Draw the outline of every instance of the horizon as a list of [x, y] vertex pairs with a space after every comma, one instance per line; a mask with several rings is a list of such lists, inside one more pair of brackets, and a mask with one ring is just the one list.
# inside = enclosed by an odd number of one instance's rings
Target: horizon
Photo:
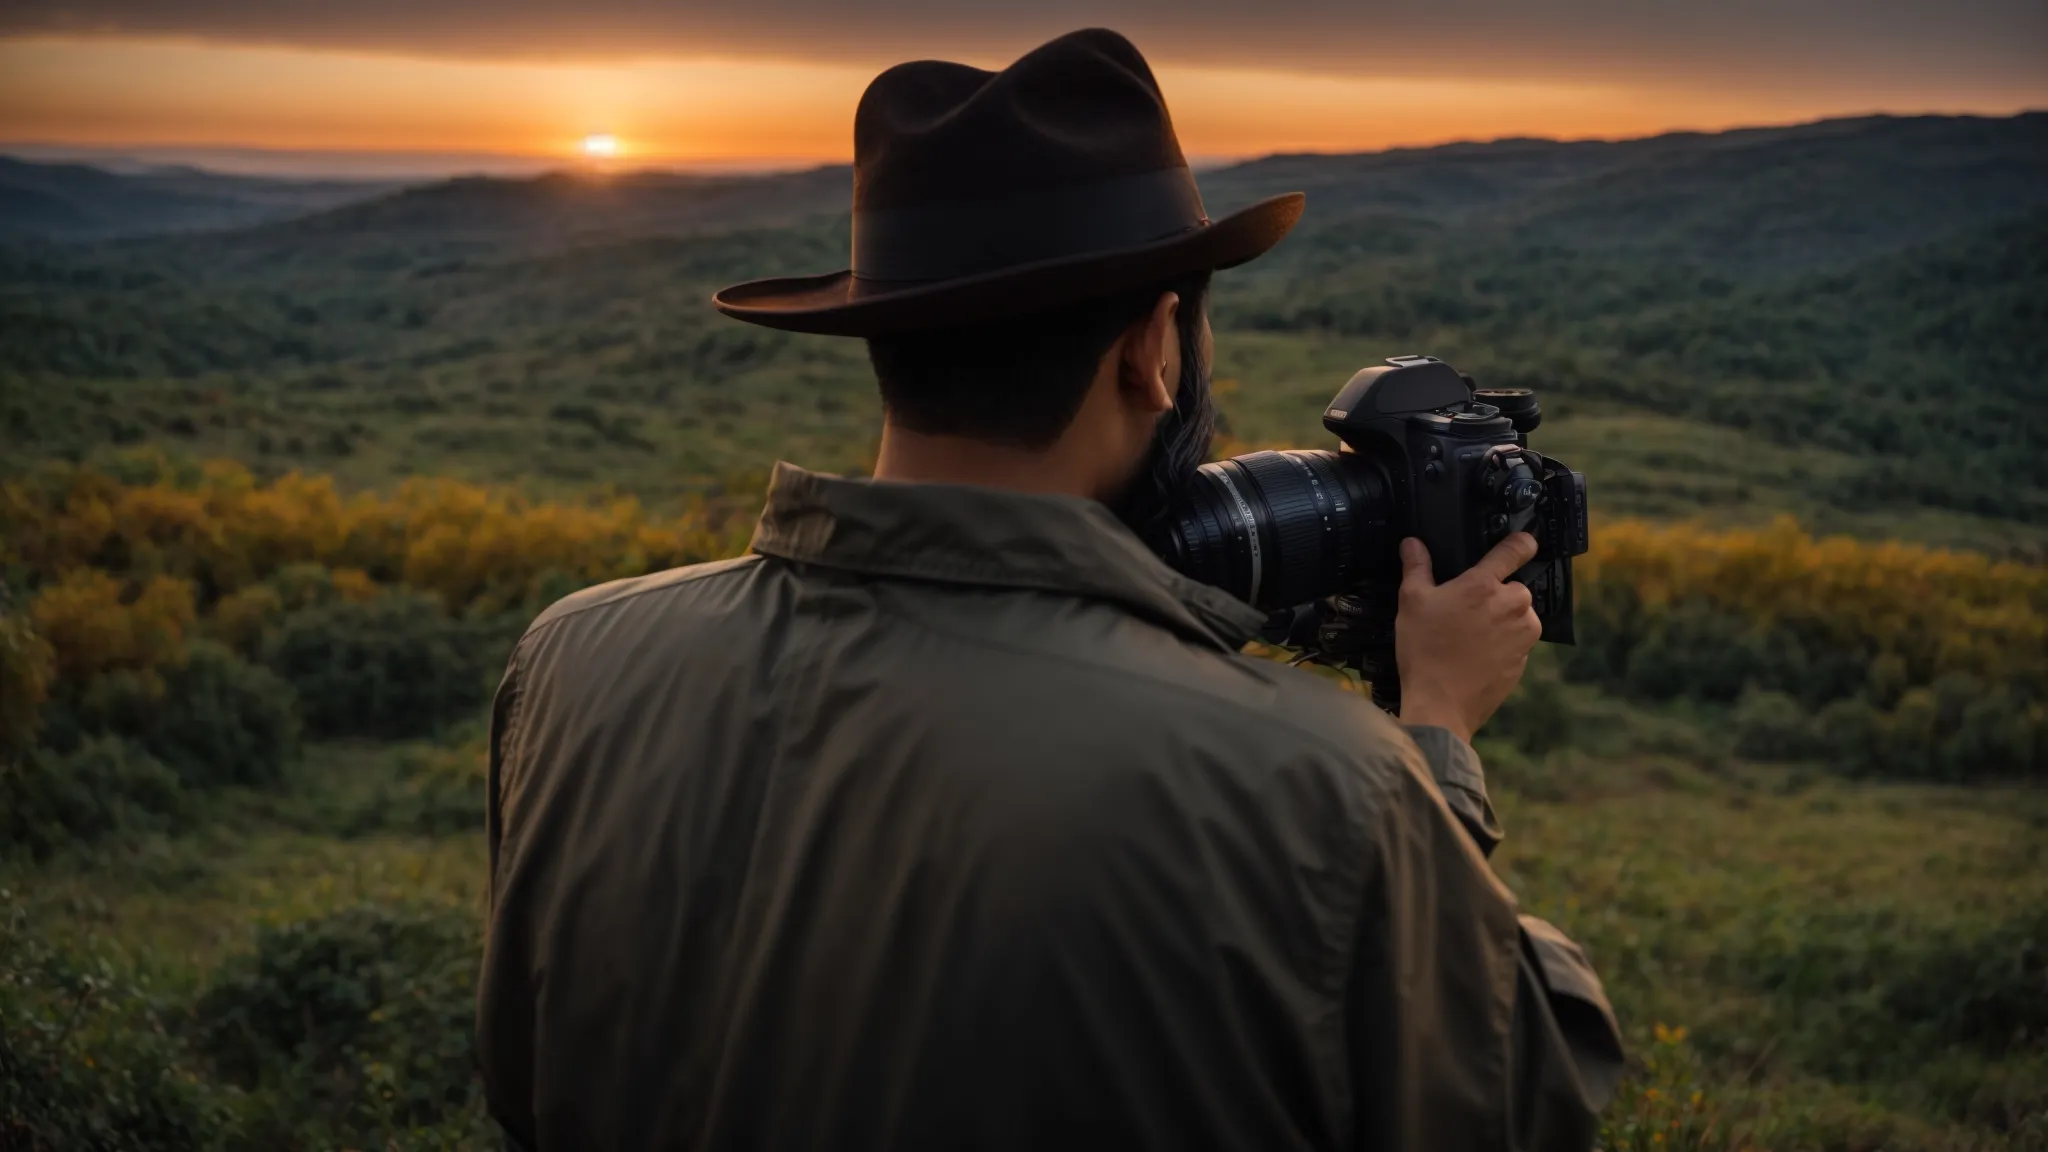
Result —
[[[36, 164], [82, 165], [121, 175], [156, 175], [187, 171], [229, 177], [326, 182], [417, 183], [470, 178], [528, 179], [557, 174], [606, 176], [663, 175], [752, 177], [785, 174], [849, 165], [849, 159], [749, 157], [711, 158], [678, 163], [611, 161], [597, 163], [577, 155], [268, 148], [210, 144], [176, 144], [127, 147], [79, 145], [58, 142], [0, 140], [0, 157]], [[1195, 171], [1215, 171], [1277, 157], [1330, 157], [1376, 155], [1459, 147], [1490, 147], [1522, 142], [1557, 144], [1619, 144], [1665, 137], [1796, 130], [1823, 124], [1881, 119], [2008, 119], [2048, 113], [2048, 101], [2042, 107], [2025, 107], [2002, 113], [1956, 112], [1858, 112], [1771, 123], [1744, 123], [1709, 129], [1679, 127], [1638, 134], [1570, 136], [1513, 134], [1484, 138], [1467, 137], [1343, 150], [1277, 150], [1225, 156], [1188, 156]]]
[[1791, 10], [1765, 0], [1734, 0], [1712, 7], [1657, 0], [1615, 10], [1597, 0], [1467, 0], [1454, 12], [1395, 0], [1365, 12], [1342, 0], [1310, 0], [1269, 12], [1219, 0], [1043, 0], [1029, 7], [1005, 3], [850, 5], [833, 0], [650, 7], [638, 0], [360, 0], [346, 11], [230, 0], [26, 0], [0, 13], [0, 141], [34, 155], [199, 165], [226, 173], [390, 179], [472, 172], [508, 174], [570, 166], [701, 171], [785, 170], [849, 160], [854, 107], [873, 76], [906, 58], [944, 58], [995, 70], [1060, 32], [1099, 22], [1128, 33], [1156, 73], [1188, 155], [1213, 166], [1276, 153], [1355, 153], [1505, 139], [1612, 140], [1873, 115], [2008, 115], [2048, 106], [2048, 78], [2036, 47], [2048, 41], [2048, 8], [2028, 0], [1815, 0]]

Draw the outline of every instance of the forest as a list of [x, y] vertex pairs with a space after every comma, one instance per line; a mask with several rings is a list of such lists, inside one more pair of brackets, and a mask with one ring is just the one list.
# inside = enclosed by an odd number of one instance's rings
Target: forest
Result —
[[[0, 246], [0, 1146], [32, 1148], [490, 1148], [469, 1047], [483, 871], [483, 712], [511, 644], [541, 607], [588, 584], [743, 552], [773, 459], [850, 472], [870, 460], [879, 414], [860, 349], [723, 323], [703, 300], [727, 279], [834, 267], [844, 258], [844, 169], [780, 176], [472, 179], [398, 190], [203, 190], [260, 202], [223, 231], [148, 187], [89, 187], [96, 225], [11, 232]], [[2005, 118], [1876, 119], [1591, 145], [1520, 141], [1343, 157], [1274, 157], [1202, 175], [1213, 208], [1286, 187], [1310, 191], [1310, 221], [1268, 260], [1217, 279], [1219, 452], [1320, 443], [1319, 408], [1355, 367], [1401, 351], [1438, 353], [1490, 384], [1541, 389], [1547, 418], [1533, 440], [1591, 477], [1595, 546], [1579, 568], [1580, 644], [1546, 649], [1479, 743], [1510, 838], [1495, 863], [1517, 898], [1579, 939], [1608, 982], [1632, 1046], [1632, 1075], [1602, 1128], [1602, 1148], [1960, 1150], [2048, 1148], [2048, 483], [2038, 470], [2048, 346], [2048, 114]]]

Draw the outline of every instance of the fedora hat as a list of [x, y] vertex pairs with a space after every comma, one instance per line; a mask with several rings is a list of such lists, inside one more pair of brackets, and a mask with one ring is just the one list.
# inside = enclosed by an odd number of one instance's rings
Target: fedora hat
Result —
[[937, 60], [906, 63], [883, 72], [867, 88], [856, 111], [851, 268], [822, 275], [756, 280], [720, 290], [713, 304], [729, 316], [768, 327], [841, 336], [872, 336], [965, 324], [1046, 309], [1195, 272], [1227, 268], [1261, 255], [1284, 237], [1302, 213], [1302, 194], [1278, 195], [1217, 221], [1209, 220], [1154, 76], [1135, 46], [1116, 32], [1091, 28], [1054, 39], [997, 73]]

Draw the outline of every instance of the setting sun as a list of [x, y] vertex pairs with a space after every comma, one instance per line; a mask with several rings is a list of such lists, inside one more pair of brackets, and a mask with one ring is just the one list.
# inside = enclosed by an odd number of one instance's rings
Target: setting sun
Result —
[[616, 136], [608, 134], [593, 134], [584, 137], [580, 144], [580, 150], [585, 156], [602, 159], [616, 157], [619, 152], [619, 142]]

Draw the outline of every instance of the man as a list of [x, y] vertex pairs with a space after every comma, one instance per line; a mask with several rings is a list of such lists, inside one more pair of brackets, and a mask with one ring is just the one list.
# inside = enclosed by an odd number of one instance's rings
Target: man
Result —
[[750, 556], [587, 589], [544, 612], [517, 647], [497, 701], [491, 750], [491, 920], [480, 995], [480, 1050], [491, 1107], [516, 1145], [531, 1148], [1585, 1149], [1619, 1066], [1619, 1044], [1597, 979], [1568, 940], [1517, 912], [1483, 857], [1499, 837], [1468, 740], [1517, 681], [1537, 632], [1526, 588], [1503, 580], [1534, 552], [1522, 535], [1440, 588], [1411, 540], [1397, 633], [1406, 727], [1315, 676], [1239, 654], [1262, 614], [1165, 567], [1140, 541], [1206, 447], [1209, 334], [1201, 303], [1208, 276], [1278, 243], [1302, 210], [1293, 194], [1208, 222], [1149, 68], [1122, 37], [1093, 30], [1057, 39], [998, 74], [934, 61], [892, 68], [868, 89], [856, 117], [853, 270], [830, 276], [753, 282], [718, 294], [725, 313], [772, 327], [867, 337], [888, 414], [873, 482], [778, 468]]

